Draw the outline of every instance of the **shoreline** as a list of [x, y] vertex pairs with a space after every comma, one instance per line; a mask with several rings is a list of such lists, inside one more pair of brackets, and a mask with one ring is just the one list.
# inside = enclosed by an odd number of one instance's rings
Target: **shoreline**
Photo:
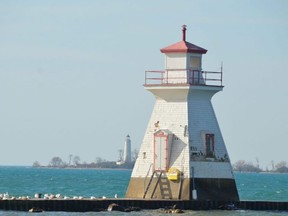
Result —
[[[72, 167], [74, 166], [68, 167], [70, 166], [64, 167], [59, 167], [45, 166], [41, 166], [23, 165], [0, 165], [0, 169], [2, 167], [16, 167], [33, 168], [38, 169], [36, 168], [51, 169], [69, 169], [73, 170], [74, 169], [96, 170], [133, 170], [133, 168], [121, 168], [123, 167], [116, 168], [118, 167], [112, 168], [108, 168], [102, 167], [104, 168], [96, 167]], [[252, 171], [251, 172], [247, 171], [239, 171], [233, 170], [234, 173], [251, 173], [268, 174], [288, 174], [288, 172], [284, 172], [268, 171], [262, 171], [258, 172]]]
[[65, 169], [70, 170], [77, 169], [81, 170], [79, 169], [86, 170], [131, 170], [132, 172], [132, 167], [131, 169], [125, 168], [97, 168], [81, 167], [50, 167], [46, 166], [36, 167], [31, 166], [31, 168], [35, 168], [35, 169], [39, 168], [48, 169]]

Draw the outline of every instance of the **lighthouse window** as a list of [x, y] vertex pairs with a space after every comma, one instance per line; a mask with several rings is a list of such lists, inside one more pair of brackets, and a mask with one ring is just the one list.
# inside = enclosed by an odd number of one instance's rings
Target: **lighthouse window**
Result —
[[215, 145], [214, 138], [214, 134], [205, 134], [205, 141], [206, 153], [206, 157], [214, 157], [214, 146], [215, 148], [214, 143]]
[[200, 70], [201, 66], [201, 58], [192, 56], [190, 58], [190, 67], [195, 70], [195, 69]]
[[201, 69], [201, 59], [200, 57], [192, 56], [190, 58], [190, 64], [189, 79], [189, 83], [195, 85], [204, 84], [204, 81]]

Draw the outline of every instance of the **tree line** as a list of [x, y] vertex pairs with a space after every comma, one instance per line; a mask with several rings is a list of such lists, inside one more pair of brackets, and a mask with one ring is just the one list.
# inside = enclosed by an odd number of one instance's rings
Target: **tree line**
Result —
[[64, 161], [61, 157], [57, 156], [52, 157], [48, 165], [42, 165], [37, 161], [34, 162], [32, 166], [34, 167], [38, 167], [59, 168], [102, 168], [121, 169], [119, 168], [126, 169], [132, 169], [134, 165], [136, 158], [134, 159], [130, 162], [117, 165], [115, 161], [108, 161], [100, 157], [96, 157], [95, 161], [93, 162], [88, 163], [85, 161], [82, 162], [79, 156], [70, 154], [68, 157], [68, 162]]
[[288, 163], [285, 161], [280, 161], [280, 162], [275, 164], [274, 161], [271, 161], [271, 166], [269, 169], [267, 166], [265, 170], [261, 168], [260, 169], [259, 162], [256, 158], [257, 163], [255, 166], [252, 162], [248, 162], [244, 160], [240, 160], [234, 163], [233, 165], [233, 169], [234, 171], [245, 172], [269, 172], [284, 173], [288, 173]]
[[[130, 163], [116, 164], [116, 161], [108, 161], [100, 157], [96, 157], [95, 161], [90, 163], [84, 162], [86, 161], [81, 162], [80, 156], [70, 154], [68, 157], [68, 162], [64, 161], [61, 157], [57, 156], [52, 157], [48, 165], [44, 166], [37, 161], [33, 162], [33, 167], [40, 167], [63, 168], [108, 168], [115, 169], [119, 168], [132, 169], [134, 166], [136, 160], [135, 156]], [[275, 164], [274, 161], [271, 161], [271, 167], [264, 169], [260, 168], [258, 159], [255, 160], [257, 161], [256, 165], [251, 162], [248, 162], [244, 160], [240, 160], [231, 165], [234, 171], [243, 172], [271, 172], [284, 173], [288, 173], [288, 163], [285, 161], [281, 161]]]

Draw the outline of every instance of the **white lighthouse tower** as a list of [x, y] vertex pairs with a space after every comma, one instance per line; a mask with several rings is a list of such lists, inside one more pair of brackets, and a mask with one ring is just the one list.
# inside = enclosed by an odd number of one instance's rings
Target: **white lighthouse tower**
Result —
[[124, 149], [124, 163], [130, 163], [131, 161], [131, 140], [129, 135], [127, 135], [125, 140]]
[[161, 49], [165, 57], [165, 71], [146, 71], [144, 88], [154, 95], [156, 99], [155, 105], [134, 167], [126, 194], [127, 198], [163, 199], [204, 200], [222, 200], [237, 201], [239, 198], [231, 165], [227, 151], [211, 102], [212, 96], [223, 89], [222, 80], [222, 72], [202, 71], [202, 56], [207, 50], [186, 41], [186, 26], [184, 25], [182, 31], [182, 41]]

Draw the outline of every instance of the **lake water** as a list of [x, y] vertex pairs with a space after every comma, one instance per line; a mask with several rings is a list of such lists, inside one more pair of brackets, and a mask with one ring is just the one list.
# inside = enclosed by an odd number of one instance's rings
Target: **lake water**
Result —
[[[0, 193], [7, 192], [14, 196], [27, 196], [34, 197], [34, 193], [49, 194], [60, 194], [71, 197], [76, 196], [82, 196], [88, 198], [92, 196], [99, 197], [114, 197], [116, 193], [119, 198], [124, 197], [130, 178], [131, 170], [108, 170], [86, 169], [55, 169], [41, 168], [0, 166]], [[288, 174], [260, 173], [235, 173], [237, 187], [239, 194], [241, 200], [253, 200], [288, 201]], [[218, 215], [241, 215], [245, 216], [256, 215], [288, 215], [288, 212], [242, 211], [186, 211], [183, 215], [207, 216]], [[85, 213], [47, 212], [41, 213], [41, 215], [93, 215], [165, 215], [156, 209], [155, 211], [145, 211], [128, 213], [118, 212], [89, 212]], [[0, 211], [0, 215], [18, 216], [30, 214], [25, 212]]]

